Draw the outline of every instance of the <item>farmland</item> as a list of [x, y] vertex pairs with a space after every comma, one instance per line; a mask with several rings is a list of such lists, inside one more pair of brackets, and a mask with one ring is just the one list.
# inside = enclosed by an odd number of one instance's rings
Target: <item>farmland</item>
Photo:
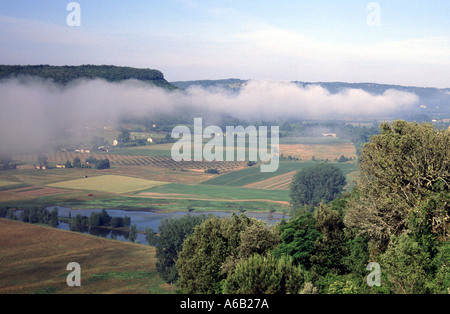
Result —
[[[340, 156], [353, 157], [356, 149], [347, 141], [336, 138], [281, 138], [280, 153], [284, 156], [299, 156], [301, 160], [280, 161], [278, 171], [271, 173], [262, 173], [259, 165], [249, 166], [243, 161], [217, 161], [209, 162], [187, 161], [175, 162], [170, 156], [171, 144], [157, 144], [125, 148], [115, 148], [109, 152], [76, 152], [58, 151], [46, 153], [50, 169], [38, 170], [33, 167], [38, 158], [38, 154], [27, 154], [14, 157], [22, 162], [16, 170], [4, 171], [0, 173], [0, 202], [9, 206], [40, 205], [58, 205], [76, 208], [106, 208], [147, 209], [165, 211], [186, 210], [187, 206], [194, 206], [197, 211], [208, 211], [215, 210], [236, 211], [239, 207], [251, 211], [263, 211], [273, 208], [278, 211], [286, 211], [289, 206], [288, 188], [294, 174], [305, 167], [317, 164], [308, 156], [315, 156], [317, 161], [333, 161]], [[67, 161], [72, 161], [77, 157], [83, 162], [91, 157], [98, 159], [109, 158], [111, 169], [100, 170], [89, 168], [74, 169], [56, 168], [56, 165], [62, 165]], [[352, 177], [357, 170], [356, 164], [352, 162], [336, 163], [348, 177], [349, 186]], [[220, 175], [204, 173], [208, 169], [217, 169]]]
[[143, 190], [162, 185], [167, 184], [167, 182], [153, 181], [130, 177], [111, 175], [106, 175], [94, 177], [67, 181], [50, 184], [49, 187], [63, 188], [68, 189], [77, 189], [101, 191], [109, 193], [116, 193], [123, 194]]
[[[271, 186], [275, 189], [280, 189], [281, 185], [285, 190], [289, 182], [295, 172], [305, 167], [311, 166], [318, 163], [310, 162], [280, 162], [278, 170], [273, 173], [261, 173], [259, 167], [253, 167], [223, 175], [201, 183], [203, 185], [209, 185], [230, 186], [239, 187], [241, 186], [267, 189]], [[356, 166], [352, 163], [338, 163], [337, 166], [340, 167], [344, 174], [346, 175], [356, 170]], [[276, 185], [277, 181], [280, 185]]]

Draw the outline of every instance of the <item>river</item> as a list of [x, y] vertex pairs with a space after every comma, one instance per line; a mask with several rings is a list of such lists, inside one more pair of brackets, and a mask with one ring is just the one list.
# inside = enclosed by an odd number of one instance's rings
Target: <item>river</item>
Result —
[[[131, 225], [136, 225], [137, 230], [140, 231], [145, 232], [148, 226], [156, 232], [161, 221], [167, 218], [178, 218], [187, 215], [207, 215], [211, 214], [220, 217], [227, 217], [233, 214], [229, 212], [171, 212], [137, 211], [110, 209], [106, 209], [106, 212], [112, 217], [122, 217], [127, 216], [131, 218]], [[81, 231], [94, 235], [124, 241], [128, 241], [128, 233], [120, 230], [113, 230], [105, 228], [91, 227], [86, 227]], [[92, 212], [100, 213], [103, 209], [73, 209], [65, 207], [53, 206], [46, 208], [50, 211], [56, 207], [58, 210], [58, 216], [61, 218], [73, 218], [78, 214], [89, 217]], [[260, 219], [264, 221], [269, 225], [275, 224], [288, 217], [282, 214], [263, 212], [248, 212], [244, 213], [247, 217]], [[146, 235], [138, 232], [136, 242], [143, 244], [147, 244]], [[70, 230], [69, 223], [59, 222], [58, 229]]]

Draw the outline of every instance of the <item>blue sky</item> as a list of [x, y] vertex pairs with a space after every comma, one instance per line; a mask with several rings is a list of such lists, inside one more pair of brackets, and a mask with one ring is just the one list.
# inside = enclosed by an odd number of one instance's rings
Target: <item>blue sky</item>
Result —
[[[109, 64], [160, 69], [169, 81], [184, 80], [233, 78], [275, 80], [369, 82], [421, 86], [450, 87], [450, 1], [438, 0], [394, 0], [386, 1], [350, 0], [338, 1], [270, 0], [132, 0], [79, 0], [81, 23], [79, 27], [68, 27], [66, 20], [69, 13], [66, 0], [0, 0], [0, 64], [51, 64], [56, 65]], [[379, 17], [380, 24], [371, 22], [373, 17]]]

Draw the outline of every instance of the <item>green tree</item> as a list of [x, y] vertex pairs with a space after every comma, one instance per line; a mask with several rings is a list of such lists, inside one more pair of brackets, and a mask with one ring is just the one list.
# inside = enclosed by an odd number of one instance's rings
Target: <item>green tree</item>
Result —
[[282, 242], [272, 251], [273, 255], [279, 258], [284, 255], [292, 256], [295, 263], [302, 265], [305, 269], [309, 269], [312, 265], [311, 258], [315, 251], [315, 245], [316, 241], [320, 236], [320, 232], [314, 228], [314, 218], [312, 214], [304, 211], [297, 216], [292, 218], [287, 222], [281, 224], [280, 229]]
[[271, 255], [263, 256], [256, 254], [246, 259], [241, 260], [237, 266], [235, 271], [229, 274], [224, 283], [224, 293], [229, 294], [282, 294], [291, 293], [295, 294], [299, 292], [304, 283], [304, 276], [301, 267], [295, 266], [292, 257], [284, 256], [278, 259]]
[[130, 142], [131, 140], [130, 132], [125, 130], [126, 131], [122, 131], [122, 132], [118, 137], [118, 142], [125, 144]]
[[156, 246], [158, 242], [158, 238], [155, 232], [152, 228], [148, 227], [146, 229], [147, 236], [146, 237], [148, 244], [148, 245], [152, 246]]
[[[178, 258], [178, 254], [182, 251], [184, 240], [194, 232], [194, 228], [206, 219], [205, 215], [198, 216], [186, 215], [180, 218], [166, 219], [162, 221], [158, 228], [159, 237], [155, 238], [149, 234], [148, 241], [151, 241], [156, 247], [156, 259], [157, 257], [156, 267], [158, 272], [166, 282], [171, 283], [177, 282], [179, 275], [176, 266], [176, 262]], [[150, 233], [154, 235], [153, 229]]]
[[76, 168], [81, 168], [82, 166], [81, 161], [79, 157], [75, 157], [73, 161], [73, 167]]
[[437, 130], [430, 124], [419, 124], [398, 120], [391, 124], [385, 123], [380, 124], [381, 134], [373, 136], [366, 145], [361, 156], [360, 165], [360, 173], [357, 179], [356, 186], [360, 197], [350, 200], [345, 219], [347, 227], [355, 227], [367, 234], [372, 241], [376, 241], [381, 248], [385, 248], [392, 235], [399, 235], [407, 232], [431, 234], [442, 241], [448, 240], [450, 207], [449, 198], [450, 176], [450, 130]]
[[429, 257], [423, 250], [420, 245], [416, 242], [407, 234], [403, 234], [399, 236], [392, 236], [391, 241], [386, 251], [380, 257], [381, 271], [386, 273], [393, 293], [399, 294], [426, 293], [426, 284], [428, 280], [427, 274], [429, 269], [430, 262]]
[[222, 271], [224, 274], [228, 274], [234, 271], [236, 266], [241, 260], [246, 259], [255, 254], [263, 256], [267, 254], [278, 246], [281, 242], [281, 235], [277, 226], [269, 227], [261, 220], [257, 220], [252, 224], [245, 228], [240, 234], [241, 242], [237, 251], [237, 255], [230, 255], [222, 266]]
[[58, 209], [55, 207], [50, 214], [50, 218], [49, 223], [50, 226], [55, 228], [57, 227], [59, 223], [58, 218]]
[[130, 229], [128, 237], [129, 241], [133, 243], [136, 241], [137, 237], [137, 229], [136, 225], [132, 225], [130, 228]]
[[319, 274], [324, 275], [331, 271], [341, 274], [345, 272], [346, 268], [343, 264], [343, 259], [346, 254], [345, 246], [346, 240], [345, 234], [344, 232], [345, 226], [341, 217], [338, 211], [332, 209], [328, 206], [321, 204], [314, 213], [314, 227], [321, 235], [316, 239], [314, 253], [311, 257], [311, 262], [314, 264], [313, 269]]
[[330, 164], [318, 164], [301, 170], [296, 173], [291, 183], [289, 192], [291, 203], [294, 208], [301, 208], [305, 205], [310, 205], [317, 206], [322, 202], [327, 203], [340, 196], [346, 183], [346, 179], [341, 170], [337, 166]]
[[176, 265], [180, 276], [177, 284], [184, 293], [202, 293], [209, 294], [216, 293], [221, 283], [226, 277], [222, 270], [222, 266], [229, 256], [237, 256], [241, 240], [240, 234], [245, 228], [254, 223], [257, 219], [250, 219], [244, 215], [238, 215], [233, 214], [230, 218], [223, 218], [211, 217], [195, 228], [194, 233], [185, 240], [182, 251], [179, 253]]
[[89, 217], [89, 225], [92, 226], [100, 226], [101, 224], [101, 220], [100, 215], [99, 213], [91, 212], [90, 216]]
[[68, 168], [72, 168], [72, 165], [70, 161], [68, 159], [65, 164], [65, 168], [70, 169]]
[[96, 168], [99, 170], [105, 169], [109, 169], [110, 167], [110, 163], [109, 159], [101, 159], [103, 160], [98, 160], [96, 163]]
[[431, 293], [446, 294], [450, 294], [450, 242], [448, 241], [439, 246], [438, 251], [432, 263], [432, 267], [435, 271], [433, 281], [429, 284]]

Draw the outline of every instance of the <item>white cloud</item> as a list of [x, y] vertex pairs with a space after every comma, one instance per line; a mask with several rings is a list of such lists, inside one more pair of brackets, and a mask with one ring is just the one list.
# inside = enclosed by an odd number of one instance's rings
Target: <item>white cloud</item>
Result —
[[301, 87], [292, 83], [263, 81], [251, 81], [237, 94], [222, 90], [193, 87], [186, 91], [170, 92], [133, 80], [120, 83], [111, 83], [101, 80], [78, 80], [65, 87], [58, 86], [50, 82], [36, 79], [16, 80], [1, 81], [0, 90], [2, 97], [2, 115], [0, 115], [0, 147], [4, 150], [44, 147], [47, 142], [68, 132], [74, 136], [83, 130], [84, 125], [95, 125], [99, 126], [115, 124], [124, 114], [138, 117], [149, 116], [153, 117], [159, 113], [170, 114], [184, 112], [196, 112], [203, 118], [212, 118], [225, 114], [249, 120], [295, 118], [336, 118], [340, 116], [351, 116], [355, 117], [385, 115], [398, 110], [406, 110], [418, 102], [418, 97], [413, 94], [388, 89], [383, 95], [373, 95], [361, 90], [351, 89], [334, 94], [319, 86]]

